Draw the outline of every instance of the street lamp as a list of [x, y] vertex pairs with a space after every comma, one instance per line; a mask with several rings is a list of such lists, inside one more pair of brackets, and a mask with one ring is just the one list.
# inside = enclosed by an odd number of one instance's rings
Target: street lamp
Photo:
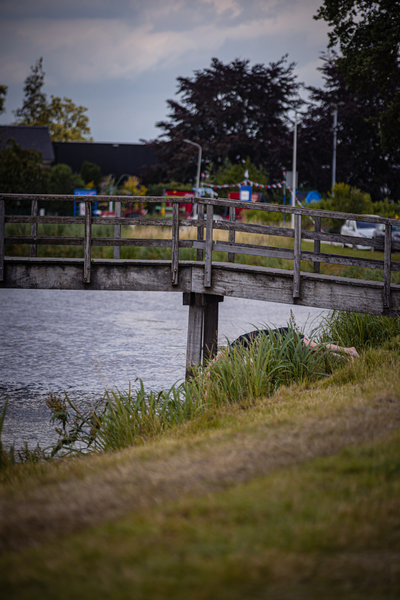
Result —
[[340, 102], [332, 105], [333, 113], [333, 147], [332, 170], [332, 191], [334, 187], [336, 182], [336, 158], [337, 136], [337, 125], [338, 107], [344, 105], [344, 102]]
[[[292, 185], [292, 207], [295, 208], [296, 198], [296, 188], [297, 184], [296, 180], [297, 158], [297, 111], [295, 111], [294, 126], [293, 150]], [[294, 224], [295, 216], [292, 212], [291, 219], [291, 228], [294, 229]]]
[[338, 105], [336, 104], [332, 106], [333, 110], [333, 147], [332, 170], [332, 183], [331, 187], [334, 188], [336, 181], [336, 157], [337, 135], [337, 125]]
[[186, 139], [182, 140], [186, 143], [190, 144], [197, 147], [198, 149], [198, 159], [197, 172], [196, 185], [198, 191], [200, 187], [200, 173], [201, 167], [202, 151], [202, 147], [198, 144], [190, 140]]

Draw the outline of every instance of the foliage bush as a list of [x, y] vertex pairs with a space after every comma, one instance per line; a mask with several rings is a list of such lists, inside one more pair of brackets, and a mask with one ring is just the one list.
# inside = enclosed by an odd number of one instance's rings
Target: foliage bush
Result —
[[97, 192], [100, 192], [101, 180], [101, 171], [100, 166], [94, 163], [88, 161], [84, 161], [81, 168], [80, 172], [80, 176], [86, 185], [92, 182], [95, 188], [96, 188]]
[[[324, 210], [334, 211], [347, 213], [360, 214], [374, 214], [374, 207], [370, 195], [346, 184], [342, 183], [337, 183], [327, 197], [320, 202], [318, 208]], [[330, 230], [339, 230], [344, 223], [342, 219], [330, 219]]]
[[80, 175], [72, 172], [72, 169], [66, 164], [61, 163], [52, 167], [49, 182], [49, 193], [52, 194], [66, 194], [64, 195], [72, 194], [75, 188], [84, 188], [84, 182]]
[[13, 139], [9, 139], [5, 147], [0, 152], [0, 191], [4, 193], [15, 193], [19, 194], [32, 193], [47, 193], [49, 180], [49, 168], [41, 166], [43, 161], [41, 152], [34, 150], [25, 150]]

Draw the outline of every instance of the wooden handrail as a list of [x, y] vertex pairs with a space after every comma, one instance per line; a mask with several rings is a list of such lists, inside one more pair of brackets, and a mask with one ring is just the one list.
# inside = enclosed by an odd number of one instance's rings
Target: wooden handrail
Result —
[[[293, 298], [301, 298], [301, 261], [312, 261], [314, 273], [319, 273], [321, 262], [383, 270], [383, 308], [390, 308], [391, 271], [400, 271], [400, 262], [392, 262], [392, 251], [400, 251], [400, 244], [391, 242], [391, 227], [399, 221], [382, 217], [296, 207], [261, 204], [220, 199], [198, 198], [185, 198], [185, 203], [198, 204], [198, 219], [181, 219], [179, 215], [179, 205], [182, 201], [182, 197], [152, 197], [96, 196], [97, 201], [115, 201], [116, 212], [115, 217], [98, 217], [92, 215], [93, 196], [82, 196], [78, 199], [85, 202], [85, 215], [76, 217], [39, 216], [38, 211], [39, 202], [66, 201], [76, 201], [77, 196], [59, 196], [0, 194], [0, 281], [4, 274], [4, 244], [30, 244], [30, 257], [37, 257], [37, 246], [42, 244], [55, 245], [84, 245], [84, 283], [91, 283], [91, 246], [114, 246], [114, 259], [120, 259], [120, 247], [136, 246], [171, 247], [171, 284], [177, 286], [179, 282], [179, 248], [195, 248], [197, 261], [204, 261], [204, 288], [212, 287], [212, 251], [228, 252], [228, 262], [235, 262], [235, 254], [245, 254], [293, 260]], [[385, 224], [385, 240], [378, 240], [321, 232], [321, 218], [333, 218]], [[172, 219], [152, 218], [138, 218], [133, 221], [121, 217], [121, 202], [136, 201], [151, 203], [168, 202], [173, 204]], [[236, 222], [236, 208], [248, 209], [263, 212], [295, 214], [295, 230], [275, 225]], [[384, 250], [384, 260], [359, 258], [321, 252], [320, 244], [325, 241], [335, 244], [353, 244]], [[171, 239], [138, 239], [121, 237], [121, 226], [127, 225], [172, 227]], [[272, 247], [261, 244], [243, 244], [236, 241], [236, 232], [240, 232], [294, 238], [294, 249]], [[82, 224], [86, 227], [84, 237], [38, 236], [38, 224]], [[5, 201], [27, 201], [31, 206], [31, 215], [5, 215]], [[5, 229], [6, 223], [26, 223], [31, 225], [31, 236], [6, 236]], [[114, 225], [114, 238], [92, 238], [92, 225]], [[196, 240], [182, 240], [179, 236], [180, 226], [197, 228]], [[229, 221], [213, 221], [214, 207], [226, 207], [229, 212]], [[315, 231], [302, 230], [301, 224], [302, 216], [315, 217]], [[213, 230], [228, 231], [228, 241], [213, 241]], [[315, 247], [309, 252], [301, 249], [301, 239], [313, 241]]]

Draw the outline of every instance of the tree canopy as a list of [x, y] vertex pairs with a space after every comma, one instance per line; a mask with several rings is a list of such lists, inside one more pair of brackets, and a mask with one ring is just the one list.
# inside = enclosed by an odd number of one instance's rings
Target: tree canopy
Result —
[[379, 105], [379, 113], [375, 119], [375, 123], [379, 131], [381, 144], [385, 150], [394, 152], [400, 157], [400, 11], [400, 0], [325, 0], [314, 18], [325, 20], [332, 29], [329, 34], [330, 46], [333, 47], [338, 44], [342, 56], [337, 58], [338, 67], [344, 75], [347, 83], [353, 91], [367, 93], [371, 88], [378, 89], [381, 97], [385, 100], [384, 106]]
[[298, 142], [298, 159], [300, 182], [307, 187], [313, 187], [324, 193], [331, 189], [333, 141], [333, 120], [332, 111], [334, 106], [338, 106], [337, 149], [337, 163], [336, 180], [359, 188], [363, 191], [370, 193], [374, 201], [381, 199], [390, 194], [393, 197], [400, 197], [400, 183], [398, 162], [395, 154], [383, 150], [380, 141], [379, 132], [375, 125], [381, 109], [386, 104], [377, 86], [370, 86], [369, 91], [357, 92], [349, 87], [343, 74], [338, 67], [336, 53], [322, 55], [323, 62], [320, 68], [323, 74], [325, 84], [323, 88], [309, 87], [310, 103], [299, 127]]
[[0, 191], [4, 193], [40, 193], [47, 192], [47, 187], [49, 175], [49, 167], [42, 167], [42, 154], [38, 151], [34, 150], [22, 149], [13, 139], [7, 140], [7, 146], [0, 151]]
[[31, 74], [26, 78], [24, 86], [24, 98], [22, 107], [14, 111], [18, 124], [25, 125], [46, 125], [49, 129], [52, 141], [82, 141], [90, 139], [89, 119], [85, 113], [89, 109], [85, 107], [76, 105], [70, 98], [62, 98], [51, 95], [50, 102], [42, 90], [44, 83], [43, 59], [41, 57], [31, 68]]
[[158, 139], [151, 142], [163, 166], [163, 179], [194, 180], [197, 166], [197, 150], [185, 143], [184, 138], [202, 145], [204, 163], [216, 170], [228, 159], [232, 164], [243, 162], [248, 157], [255, 166], [262, 166], [274, 178], [280, 178], [282, 166], [291, 157], [291, 128], [287, 112], [302, 105], [297, 92], [300, 86], [294, 75], [294, 63], [287, 64], [287, 58], [283, 57], [278, 62], [265, 65], [257, 64], [251, 67], [248, 60], [237, 59], [226, 65], [216, 58], [212, 59], [210, 68], [195, 71], [193, 77], [178, 77], [178, 93], [181, 97], [180, 101], [167, 100], [170, 111], [168, 119], [155, 124], [163, 131]]

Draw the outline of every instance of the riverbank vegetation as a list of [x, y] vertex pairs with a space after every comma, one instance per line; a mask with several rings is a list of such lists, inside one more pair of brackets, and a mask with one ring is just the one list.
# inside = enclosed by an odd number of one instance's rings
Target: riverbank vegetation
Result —
[[268, 336], [262, 333], [251, 347], [234, 346], [220, 353], [219, 358], [194, 371], [194, 377], [167, 390], [156, 391], [145, 389], [142, 381], [132, 389], [130, 382], [128, 390], [107, 390], [103, 399], [94, 406], [84, 407], [75, 405], [67, 396], [61, 397], [50, 394], [46, 402], [59, 439], [51, 448], [30, 450], [27, 445], [17, 451], [13, 446], [6, 451], [1, 444], [1, 430], [6, 415], [7, 403], [0, 420], [0, 469], [5, 477], [18, 461], [34, 463], [57, 456], [76, 455], [120, 449], [134, 445], [141, 445], [180, 425], [209, 414], [224, 407], [238, 406], [244, 409], [250, 408], [262, 399], [272, 397], [282, 387], [293, 385], [309, 385], [342, 369], [349, 360], [347, 356], [334, 356], [326, 347], [326, 343], [335, 343], [345, 347], [356, 347], [360, 353], [376, 348], [400, 335], [400, 319], [336, 311], [322, 321], [311, 335], [320, 344], [316, 352], [304, 345], [293, 318], [288, 324], [288, 333]]
[[6, 598], [90, 598], [187, 599], [293, 598], [394, 599], [400, 592], [400, 479], [399, 438], [400, 418], [400, 336], [383, 341], [364, 339], [360, 360], [344, 362], [321, 378], [306, 377], [297, 383], [283, 385], [277, 392], [244, 402], [228, 402], [198, 414], [140, 446], [78, 458], [22, 465], [0, 483], [0, 583]]

